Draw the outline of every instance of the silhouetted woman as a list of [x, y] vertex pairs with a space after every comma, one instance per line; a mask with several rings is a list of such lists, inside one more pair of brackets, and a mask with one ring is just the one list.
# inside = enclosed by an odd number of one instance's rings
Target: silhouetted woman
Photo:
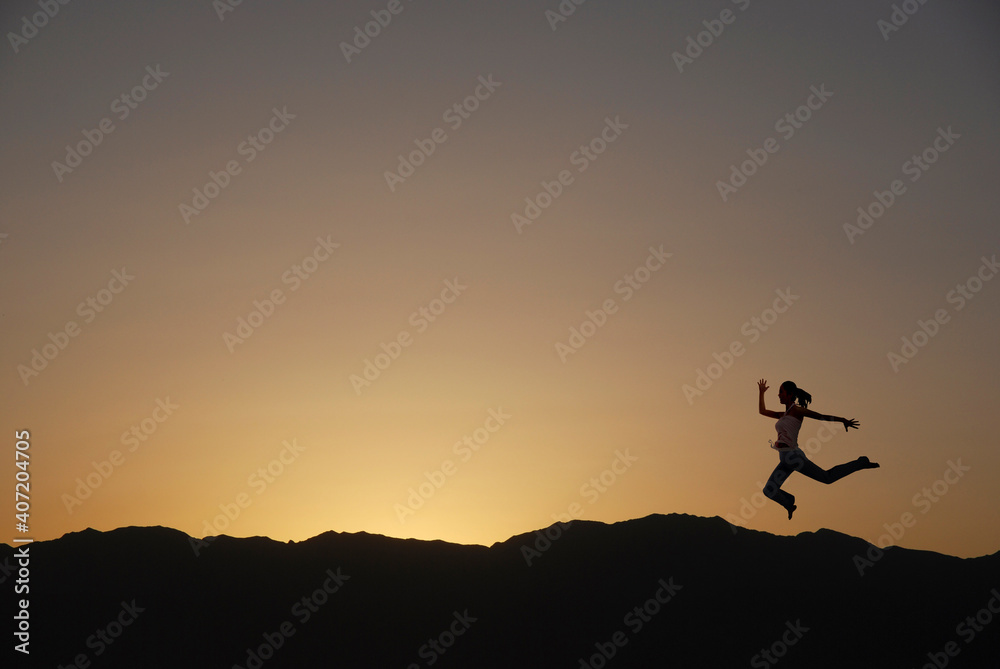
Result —
[[819, 420], [840, 422], [844, 424], [846, 430], [859, 427], [858, 421], [814, 412], [806, 408], [812, 399], [810, 394], [799, 388], [792, 381], [785, 381], [779, 388], [778, 399], [785, 407], [785, 413], [766, 410], [764, 396], [768, 388], [765, 379], [758, 381], [759, 393], [759, 414], [777, 419], [777, 439], [771, 446], [778, 451], [780, 460], [763, 489], [763, 493], [786, 509], [790, 520], [796, 508], [793, 495], [781, 490], [781, 486], [793, 471], [797, 471], [819, 482], [829, 484], [859, 470], [879, 467], [878, 463], [872, 463], [865, 457], [824, 470], [812, 463], [798, 447], [797, 437], [804, 418], [808, 417]]

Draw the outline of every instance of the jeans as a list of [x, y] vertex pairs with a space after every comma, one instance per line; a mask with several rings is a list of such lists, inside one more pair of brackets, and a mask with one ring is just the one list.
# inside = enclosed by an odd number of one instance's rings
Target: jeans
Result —
[[763, 492], [766, 496], [788, 509], [794, 505], [794, 496], [780, 489], [784, 482], [793, 471], [797, 471], [814, 480], [827, 484], [832, 483], [850, 474], [865, 468], [865, 464], [860, 459], [838, 465], [828, 470], [824, 470], [809, 460], [803, 451], [796, 449], [779, 451], [780, 462], [775, 468], [764, 487]]

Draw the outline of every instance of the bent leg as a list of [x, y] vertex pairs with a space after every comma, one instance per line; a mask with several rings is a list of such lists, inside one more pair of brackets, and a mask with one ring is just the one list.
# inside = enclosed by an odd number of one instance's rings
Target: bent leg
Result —
[[794, 496], [780, 489], [782, 485], [794, 469], [786, 463], [784, 457], [775, 468], [769, 478], [763, 489], [764, 495], [778, 503], [789, 511], [789, 518], [794, 508]]

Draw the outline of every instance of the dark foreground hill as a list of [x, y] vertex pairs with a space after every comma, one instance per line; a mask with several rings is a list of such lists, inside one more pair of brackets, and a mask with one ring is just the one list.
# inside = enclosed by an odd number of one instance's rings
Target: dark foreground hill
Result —
[[[281, 543], [264, 538], [196, 540], [178, 531], [157, 527], [80, 532], [30, 546], [30, 661], [15, 652], [16, 666], [77, 667], [243, 667], [503, 668], [660, 667], [873, 667], [888, 668], [997, 667], [1000, 656], [1000, 553], [970, 560], [892, 547], [879, 556], [866, 541], [826, 530], [786, 538], [744, 529], [736, 531], [723, 519], [657, 515], [611, 525], [582, 521], [516, 537], [490, 548], [329, 532], [302, 542]], [[0, 561], [9, 571], [15, 549], [0, 545]], [[3, 589], [8, 598], [14, 577], [5, 570]]]

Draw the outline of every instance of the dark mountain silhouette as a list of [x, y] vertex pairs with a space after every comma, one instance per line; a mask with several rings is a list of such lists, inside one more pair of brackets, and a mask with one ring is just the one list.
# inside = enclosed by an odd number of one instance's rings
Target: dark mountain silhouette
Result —
[[[596, 667], [881, 667], [995, 667], [1000, 654], [1000, 553], [968, 560], [928, 552], [889, 547], [880, 557], [866, 541], [828, 530], [788, 537], [732, 527], [721, 518], [657, 515], [609, 525], [585, 520], [521, 535], [489, 547], [394, 539], [376, 535], [327, 532], [306, 541], [283, 543], [260, 537], [239, 539], [222, 536], [205, 542], [165, 527], [130, 527], [107, 532], [89, 530], [30, 545], [31, 658], [13, 653], [23, 666], [137, 667], [370, 667], [567, 668]], [[13, 547], [0, 546], [4, 593], [12, 592]]]

